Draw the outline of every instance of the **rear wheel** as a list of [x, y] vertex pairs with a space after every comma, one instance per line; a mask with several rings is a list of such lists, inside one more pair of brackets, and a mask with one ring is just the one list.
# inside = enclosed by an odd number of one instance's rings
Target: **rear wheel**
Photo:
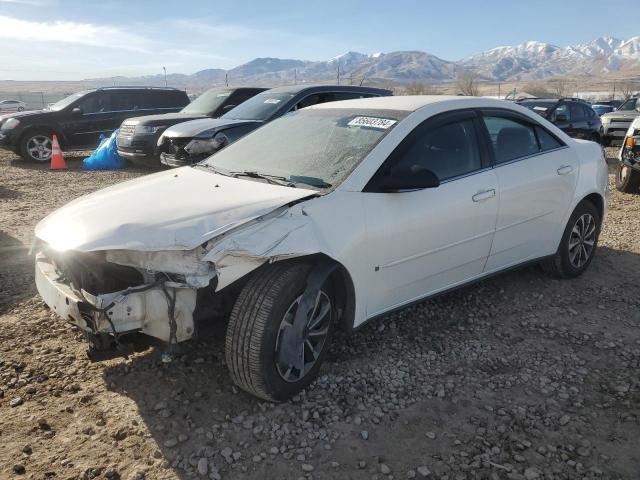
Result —
[[298, 263], [276, 263], [264, 267], [253, 275], [241, 292], [231, 313], [226, 335], [226, 359], [232, 379], [242, 389], [258, 397], [271, 401], [284, 401], [299, 392], [310, 384], [316, 376], [329, 346], [335, 318], [335, 302], [328, 280], [320, 289], [311, 308], [305, 314], [306, 321], [302, 337], [294, 349], [300, 354], [302, 369], [279, 360], [283, 332], [292, 326], [305, 288], [311, 265]]
[[51, 134], [40, 131], [32, 131], [24, 135], [20, 144], [20, 153], [22, 157], [28, 160], [39, 162], [46, 162], [50, 161], [52, 153], [52, 145]]
[[583, 201], [576, 208], [569, 219], [558, 249], [555, 255], [542, 265], [548, 273], [560, 278], [572, 278], [581, 275], [589, 266], [595, 253], [601, 226], [601, 218], [595, 206], [590, 201]]
[[615, 183], [618, 190], [625, 193], [639, 193], [640, 185], [640, 173], [627, 165], [626, 165], [621, 162], [618, 165], [616, 173], [616, 179]]

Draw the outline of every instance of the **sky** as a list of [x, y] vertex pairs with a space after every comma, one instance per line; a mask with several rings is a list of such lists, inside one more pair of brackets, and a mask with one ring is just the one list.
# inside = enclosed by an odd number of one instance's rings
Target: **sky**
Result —
[[447, 60], [457, 60], [490, 48], [536, 40], [563, 46], [590, 41], [601, 36], [624, 38], [640, 35], [638, 14], [625, 15], [637, 11], [637, 0], [457, 0], [453, 1], [411, 0], [326, 0], [320, 1], [288, 0], [276, 1], [152, 0], [0, 0], [0, 79], [19, 80], [74, 80], [122, 75], [127, 76], [159, 74], [165, 66], [168, 73], [191, 73], [208, 68], [232, 68], [257, 57], [273, 57], [312, 60], [325, 60], [350, 50], [369, 53], [403, 50], [423, 50]]

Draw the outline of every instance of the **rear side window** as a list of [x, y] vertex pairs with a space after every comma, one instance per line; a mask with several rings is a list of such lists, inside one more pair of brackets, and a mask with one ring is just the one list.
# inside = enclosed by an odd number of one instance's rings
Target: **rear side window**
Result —
[[536, 126], [535, 128], [541, 150], [546, 151], [551, 150], [562, 147], [563, 145], [559, 140], [542, 127]]
[[572, 103], [570, 106], [571, 118], [572, 121], [577, 121], [584, 120], [585, 118], [585, 111], [582, 106], [582, 105], [576, 103]]
[[364, 98], [369, 98], [375, 95], [353, 92], [336, 92], [334, 95], [334, 101], [345, 100]]
[[114, 91], [110, 93], [111, 97], [112, 109], [114, 111], [130, 111], [139, 108], [139, 95], [132, 91]]
[[391, 166], [391, 173], [396, 166], [415, 171], [427, 169], [436, 174], [441, 181], [473, 172], [481, 168], [481, 159], [478, 142], [473, 120], [469, 119], [449, 123], [422, 131], [418, 131], [408, 139], [406, 144], [392, 161]]
[[508, 118], [493, 116], [484, 116], [483, 119], [488, 131], [495, 156], [496, 163], [500, 164], [531, 155], [539, 152], [538, 144], [536, 138], [534, 127], [530, 125]]

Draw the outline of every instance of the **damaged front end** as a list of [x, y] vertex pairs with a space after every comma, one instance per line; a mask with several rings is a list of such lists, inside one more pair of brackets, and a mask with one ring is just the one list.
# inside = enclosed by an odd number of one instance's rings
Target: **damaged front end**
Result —
[[160, 154], [161, 163], [167, 166], [174, 167], [187, 166], [201, 161], [221, 149], [229, 143], [228, 138], [221, 132], [210, 138], [194, 138], [172, 137], [167, 136], [161, 137], [158, 147]]
[[95, 338], [108, 334], [118, 341], [119, 336], [136, 331], [164, 341], [171, 345], [191, 338], [194, 333], [194, 314], [198, 289], [205, 287], [216, 277], [214, 265], [199, 261], [199, 251], [143, 252], [122, 250], [89, 252], [67, 251], [57, 251], [45, 246], [35, 255], [36, 285], [44, 301], [57, 313]]

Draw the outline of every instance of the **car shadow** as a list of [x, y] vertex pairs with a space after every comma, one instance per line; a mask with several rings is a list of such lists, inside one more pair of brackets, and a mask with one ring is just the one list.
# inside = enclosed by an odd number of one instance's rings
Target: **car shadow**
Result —
[[[83, 160], [91, 155], [92, 151], [75, 151], [73, 152], [63, 152], [66, 166], [66, 171], [83, 171], [91, 174], [92, 171], [83, 169]], [[50, 162], [44, 162], [40, 163], [26, 160], [19, 156], [15, 155], [8, 161], [12, 167], [24, 170], [32, 170], [41, 171], [50, 169]], [[129, 172], [140, 173], [144, 174], [162, 170], [160, 163], [157, 168], [135, 165], [129, 162], [125, 162], [124, 166], [120, 169], [106, 170], [101, 171], [120, 171], [125, 170]], [[1, 199], [1, 191], [0, 196]]]
[[[303, 418], [304, 402], [288, 402], [282, 406], [273, 405], [258, 399], [238, 389], [232, 382], [226, 367], [224, 357], [226, 320], [218, 318], [203, 325], [198, 338], [184, 343], [171, 363], [163, 363], [161, 358], [162, 348], [152, 348], [131, 357], [129, 362], [113, 364], [103, 370], [104, 382], [110, 390], [133, 400], [161, 454], [178, 478], [192, 478], [195, 467], [184, 466], [185, 457], [204, 455], [223, 470], [232, 468], [219, 452], [225, 446], [249, 442], [260, 451], [267, 451], [273, 444], [273, 435], [269, 432], [256, 431], [242, 420], [249, 415], [266, 416], [266, 426], [276, 422], [284, 409], [293, 418]], [[470, 337], [492, 335], [491, 322], [514, 322], [508, 313], [510, 302], [519, 295], [529, 299], [585, 295], [585, 304], [594, 289], [614, 289], [620, 285], [637, 282], [639, 277], [640, 254], [601, 246], [588, 271], [580, 277], [572, 280], [556, 280], [546, 275], [538, 265], [532, 265], [492, 277], [369, 322], [351, 334], [338, 330], [320, 375], [339, 376], [356, 371], [359, 378], [366, 377], [387, 358], [384, 350], [399, 343], [404, 348], [419, 344], [438, 354], [443, 352], [443, 338], [453, 333]], [[303, 398], [324, 398], [328, 395], [340, 395], [332, 399], [345, 408], [352, 408], [348, 392], [335, 393], [326, 389], [331, 380], [324, 379], [308, 389]], [[472, 334], [465, 330], [476, 314], [479, 303], [492, 306], [493, 316], [484, 324], [476, 324]]]
[[24, 245], [17, 239], [0, 230], [0, 315], [10, 310], [18, 303], [33, 296], [36, 292], [34, 281], [33, 265], [33, 261], [29, 254], [29, 247]]

